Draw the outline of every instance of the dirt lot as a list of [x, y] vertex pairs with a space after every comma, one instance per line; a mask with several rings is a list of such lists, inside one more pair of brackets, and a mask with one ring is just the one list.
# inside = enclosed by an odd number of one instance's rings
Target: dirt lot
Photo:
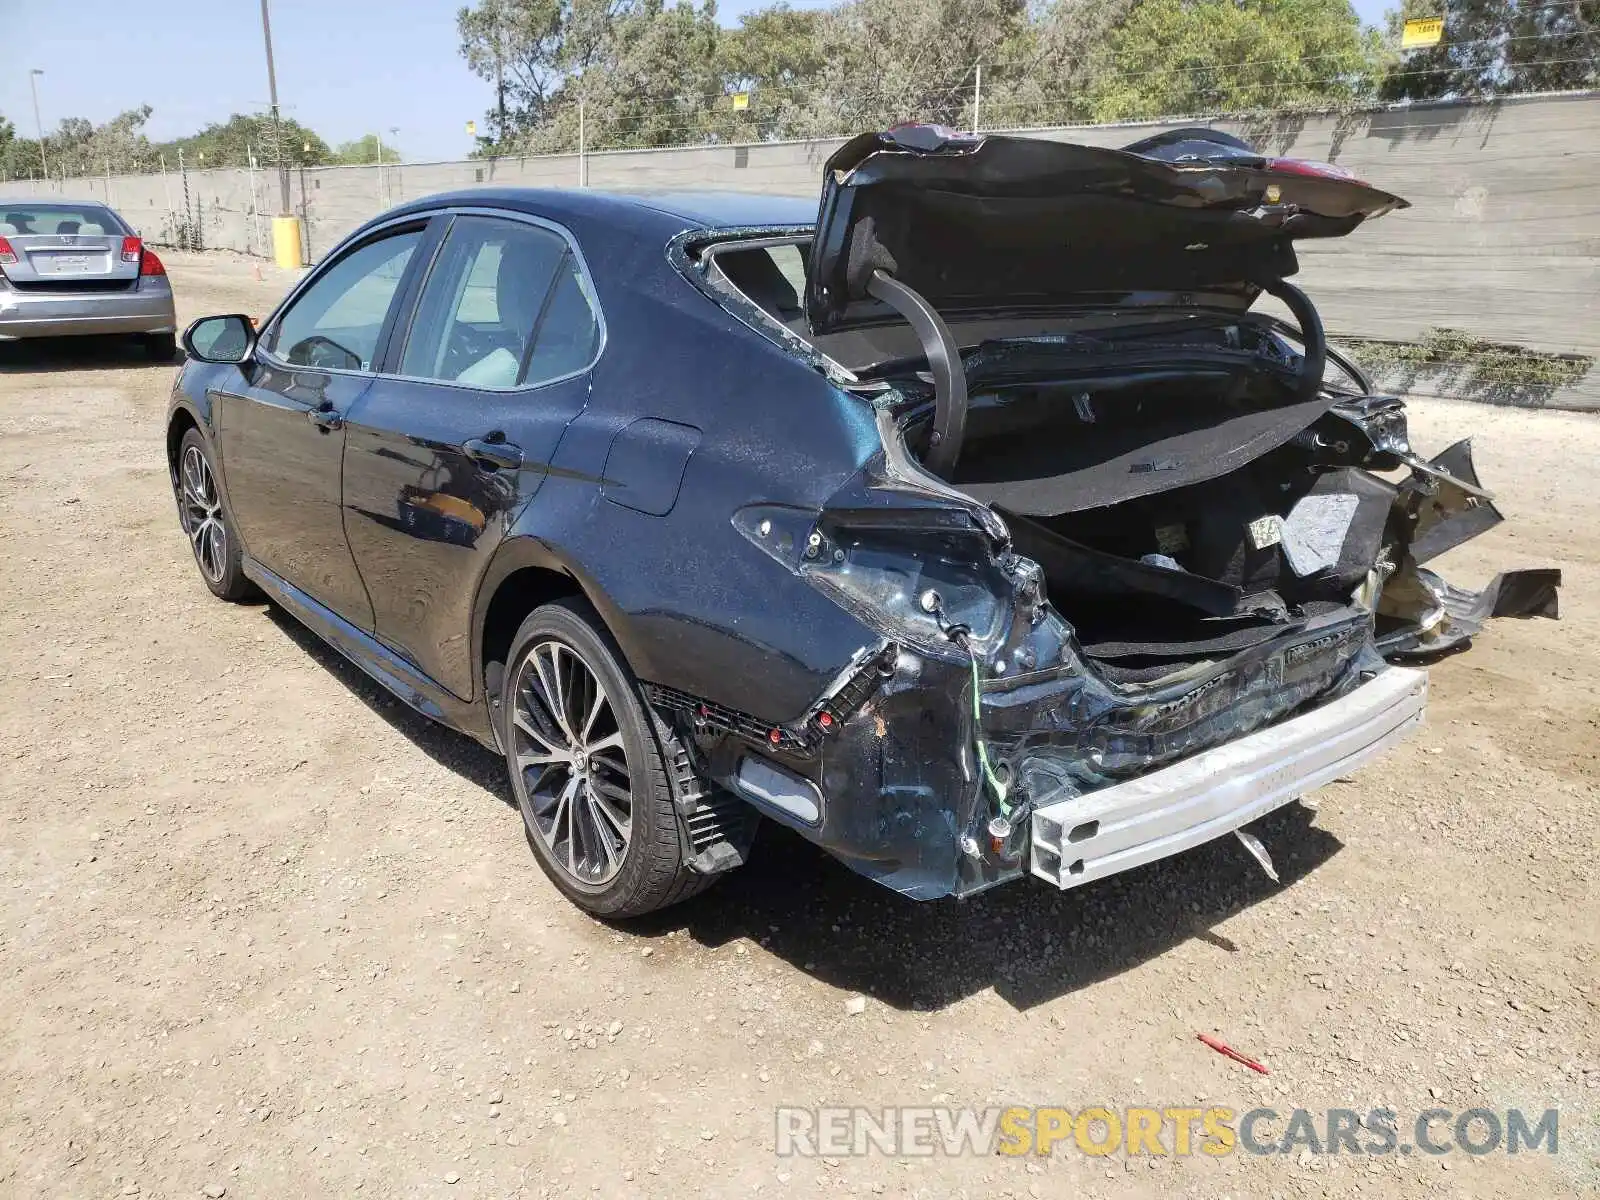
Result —
[[[1480, 585], [1497, 566], [1557, 564], [1566, 569], [1566, 620], [1497, 623], [1472, 651], [1435, 665], [1429, 727], [1382, 763], [1263, 823], [1285, 881], [1272, 886], [1230, 840], [1065, 896], [1024, 882], [963, 904], [915, 905], [853, 876], [790, 837], [768, 838], [751, 866], [702, 898], [626, 931], [591, 922], [562, 901], [533, 864], [496, 758], [400, 708], [276, 610], [217, 603], [202, 587], [172, 510], [159, 427], [173, 372], [117, 351], [0, 348], [0, 1193], [9, 1196], [643, 1196], [1454, 1196], [1541, 1197], [1592, 1194], [1600, 1182], [1600, 989], [1596, 803], [1600, 785], [1600, 418], [1430, 403], [1414, 412], [1416, 442], [1429, 450], [1476, 430], [1481, 470], [1512, 519], [1444, 564], [1459, 582]], [[1561, 1109], [1559, 1154], [1087, 1158], [776, 1158], [774, 1105], [956, 1105], [1392, 1107], [1408, 1121], [1426, 1108]], [[181, 314], [265, 310], [288, 278], [237, 259], [170, 256]], [[1203, 1029], [1268, 1064], [1263, 1078], [1194, 1040]]]

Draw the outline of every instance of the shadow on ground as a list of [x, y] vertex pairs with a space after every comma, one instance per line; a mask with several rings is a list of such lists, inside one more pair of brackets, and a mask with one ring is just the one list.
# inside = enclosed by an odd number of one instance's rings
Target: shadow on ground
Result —
[[23, 341], [0, 342], [0, 374], [49, 373], [64, 370], [125, 369], [142, 366], [169, 370], [183, 362], [181, 353], [169, 359], [153, 360], [147, 354], [142, 343], [132, 337], [86, 337], [31, 338]]
[[[1335, 836], [1313, 826], [1311, 810], [1292, 803], [1251, 826], [1273, 855], [1282, 883], [1273, 884], [1231, 836], [1143, 868], [1062, 893], [1027, 877], [963, 901], [913, 902], [848, 870], [798, 836], [767, 821], [749, 863], [694, 900], [619, 927], [639, 938], [655, 938], [681, 929], [705, 947], [747, 937], [812, 977], [904, 1010], [935, 1011], [990, 987], [1018, 1010], [1039, 1005], [1149, 961], [1189, 939], [1200, 939], [1230, 954], [1237, 948], [1212, 927], [1309, 874], [1343, 848]], [[273, 623], [432, 759], [516, 809], [501, 758], [471, 740], [433, 723], [400, 703], [283, 611], [268, 605], [264, 612]]]

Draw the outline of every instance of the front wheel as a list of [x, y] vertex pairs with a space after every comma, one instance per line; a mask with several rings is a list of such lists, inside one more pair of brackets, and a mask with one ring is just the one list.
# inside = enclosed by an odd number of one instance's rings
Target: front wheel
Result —
[[713, 878], [692, 873], [682, 862], [676, 816], [663, 756], [635, 680], [592, 609], [580, 601], [562, 601], [538, 608], [524, 620], [515, 638], [502, 685], [507, 767], [530, 845], [542, 869], [564, 894], [586, 912], [605, 918], [632, 918], [670, 905], [701, 891]]
[[198, 430], [191, 428], [182, 438], [174, 482], [181, 526], [188, 540], [205, 584], [217, 597], [230, 601], [240, 601], [256, 595], [254, 587], [242, 571], [240, 546], [225, 505], [204, 440]]

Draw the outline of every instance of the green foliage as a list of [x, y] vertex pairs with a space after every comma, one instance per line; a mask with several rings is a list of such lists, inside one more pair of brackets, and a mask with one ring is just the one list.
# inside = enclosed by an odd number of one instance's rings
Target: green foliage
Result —
[[1440, 327], [1428, 331], [1420, 342], [1406, 343], [1357, 339], [1340, 339], [1353, 359], [1369, 371], [1399, 375], [1401, 388], [1409, 388], [1420, 378], [1441, 378], [1462, 392], [1515, 401], [1519, 392], [1546, 392], [1580, 382], [1594, 366], [1594, 359], [1582, 355], [1550, 353], [1512, 344], [1492, 343], [1460, 330]]
[[[95, 175], [142, 171], [154, 163], [153, 148], [142, 130], [152, 111], [148, 105], [121, 113], [99, 127], [82, 118], [66, 118], [44, 138], [44, 152], [51, 177]], [[0, 134], [0, 173], [6, 178], [37, 178], [43, 172], [39, 140], [16, 137], [10, 123], [0, 119], [6, 130]]]
[[[81, 117], [66, 118], [45, 138], [44, 151], [52, 179], [158, 171], [164, 161], [169, 169], [176, 169], [180, 149], [189, 168], [245, 167], [253, 150], [257, 166], [266, 167], [276, 163], [273, 121], [266, 115], [234, 115], [226, 123], [212, 124], [193, 135], [165, 143], [152, 143], [143, 130], [153, 110], [145, 105], [123, 113], [98, 126]], [[0, 116], [0, 173], [6, 178], [38, 178], [42, 172], [39, 141], [17, 137], [11, 123]], [[291, 164], [317, 165], [335, 161], [324, 139], [289, 118], [281, 122], [284, 158]]]
[[385, 163], [399, 163], [403, 157], [398, 148], [387, 141], [381, 141], [376, 133], [365, 135], [361, 138], [340, 143], [332, 152], [330, 161], [344, 165], [358, 165], [378, 163], [381, 149], [381, 161]]
[[[463, 54], [471, 68], [498, 88], [480, 154], [575, 150], [581, 97], [584, 137], [591, 148], [808, 137], [916, 121], [996, 127], [1251, 109], [1336, 106], [1374, 95], [1385, 56], [1376, 30], [1363, 30], [1348, 0], [847, 0], [828, 9], [796, 10], [783, 3], [746, 13], [736, 29], [718, 29], [713, 4], [681, 0], [669, 9], [661, 0], [484, 0], [457, 13]], [[980, 112], [973, 112], [980, 62], [983, 66]]]
[[1102, 64], [1088, 84], [1094, 119], [1111, 120], [1169, 115], [1335, 106], [1370, 97], [1381, 47], [1374, 31], [1363, 31], [1348, 0], [1143, 0], [1109, 36]]
[[1389, 33], [1397, 44], [1405, 20], [1443, 16], [1445, 33], [1437, 46], [1407, 52], [1386, 74], [1380, 91], [1384, 99], [1487, 96], [1516, 92], [1593, 87], [1600, 84], [1600, 0], [1404, 0], [1400, 8], [1388, 14]]
[[177, 164], [177, 151], [182, 150], [187, 167], [243, 167], [248, 165], [252, 153], [258, 167], [274, 166], [279, 162], [277, 138], [281, 135], [282, 160], [291, 165], [324, 165], [334, 161], [333, 153], [321, 137], [292, 119], [284, 117], [277, 128], [269, 115], [235, 114], [224, 123], [208, 125], [197, 133], [156, 147], [164, 156], [169, 167]]

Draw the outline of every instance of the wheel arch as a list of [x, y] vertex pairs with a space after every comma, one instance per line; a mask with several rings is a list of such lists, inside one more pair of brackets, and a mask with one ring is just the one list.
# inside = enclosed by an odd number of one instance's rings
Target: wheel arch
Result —
[[177, 405], [169, 415], [166, 433], [166, 454], [170, 475], [176, 480], [179, 454], [183, 439], [191, 429], [202, 430], [202, 437], [205, 436], [202, 423], [193, 411], [186, 405]]
[[607, 634], [621, 648], [627, 665], [637, 673], [637, 663], [623, 635], [629, 622], [595, 581], [556, 549], [535, 537], [511, 537], [499, 547], [480, 583], [474, 609], [473, 631], [477, 684], [482, 687], [485, 704], [493, 711], [493, 690], [490, 678], [491, 665], [504, 663], [517, 629], [532, 610], [557, 599], [576, 597], [584, 599], [595, 609]]

